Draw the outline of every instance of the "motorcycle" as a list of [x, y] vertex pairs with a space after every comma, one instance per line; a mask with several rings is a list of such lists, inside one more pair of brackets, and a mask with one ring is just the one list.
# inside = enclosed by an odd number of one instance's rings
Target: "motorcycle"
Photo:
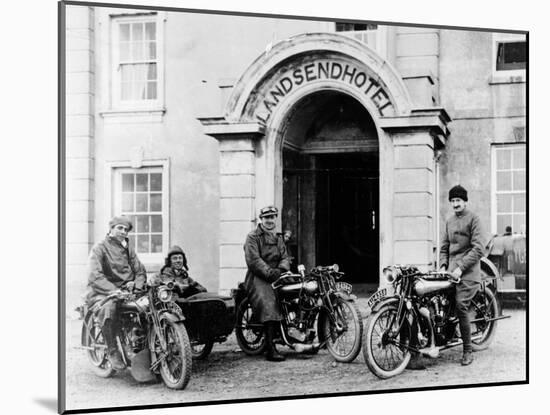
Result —
[[235, 324], [235, 301], [233, 297], [223, 296], [207, 292], [195, 294], [187, 298], [181, 298], [176, 301], [182, 312], [185, 317], [184, 323], [190, 340], [192, 358], [196, 360], [202, 360], [207, 358], [211, 351], [215, 342], [222, 343], [226, 341], [228, 337], [232, 332]]
[[[412, 352], [433, 358], [438, 357], [440, 351], [461, 345], [459, 325], [455, 313], [454, 286], [461, 281], [447, 272], [421, 272], [414, 266], [394, 266], [385, 268], [383, 272], [386, 279], [391, 286], [381, 289], [370, 297], [367, 304], [373, 310], [367, 319], [363, 342], [363, 352], [365, 361], [370, 370], [378, 377], [384, 379], [395, 376], [403, 372], [409, 363]], [[501, 315], [500, 307], [492, 289], [491, 278], [482, 279], [481, 288], [471, 302], [470, 311], [470, 319], [472, 327], [472, 347], [475, 352], [488, 348], [494, 338], [498, 320], [510, 317]]]
[[185, 389], [191, 374], [191, 349], [182, 311], [174, 301], [173, 284], [169, 283], [147, 288], [145, 293], [122, 291], [116, 291], [90, 306], [84, 305], [81, 309], [83, 320], [81, 343], [86, 352], [89, 361], [95, 374], [106, 379], [116, 373], [107, 357], [107, 346], [101, 330], [101, 326], [98, 316], [99, 310], [107, 301], [114, 300], [119, 302], [119, 332], [116, 337], [116, 342], [123, 361], [130, 370], [133, 377], [140, 382], [156, 380], [159, 374], [166, 386], [172, 389]]
[[[276, 343], [285, 345], [299, 352], [314, 354], [325, 346], [336, 361], [343, 362], [352, 362], [360, 352], [363, 326], [361, 315], [354, 300], [356, 297], [351, 294], [352, 288], [350, 284], [338, 281], [344, 274], [340, 272], [337, 264], [330, 266], [317, 266], [306, 276], [304, 265], [299, 265], [297, 274], [289, 272], [283, 274], [271, 285], [276, 293], [283, 319], [280, 324], [280, 339], [275, 339]], [[234, 294], [238, 304], [235, 333], [240, 348], [248, 355], [257, 355], [263, 353], [266, 347], [264, 327], [262, 323], [255, 321], [253, 311], [242, 284]]]

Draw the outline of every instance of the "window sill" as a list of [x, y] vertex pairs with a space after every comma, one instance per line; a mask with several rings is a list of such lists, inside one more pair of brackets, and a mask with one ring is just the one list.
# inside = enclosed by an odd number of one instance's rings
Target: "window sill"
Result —
[[164, 258], [161, 259], [156, 261], [150, 260], [149, 261], [143, 260], [139, 257], [138, 253], [138, 257], [146, 269], [147, 274], [154, 274], [160, 272], [160, 270], [164, 262]]
[[508, 75], [494, 74], [493, 73], [492, 77], [489, 82], [489, 85], [506, 84], [511, 84], [524, 83], [526, 82], [525, 78], [525, 74]]
[[145, 109], [137, 108], [131, 109], [120, 109], [99, 111], [99, 115], [104, 118], [106, 123], [161, 123], [166, 110], [165, 108], [149, 108]]

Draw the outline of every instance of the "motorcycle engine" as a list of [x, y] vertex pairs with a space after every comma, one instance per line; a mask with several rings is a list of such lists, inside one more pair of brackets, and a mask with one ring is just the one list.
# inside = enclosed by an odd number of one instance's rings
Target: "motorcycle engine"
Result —
[[449, 301], [446, 295], [435, 295], [430, 297], [428, 306], [432, 320], [435, 336], [436, 344], [439, 345], [445, 344], [447, 341], [447, 331], [445, 330], [447, 323], [449, 308]]
[[315, 313], [308, 311], [314, 308], [315, 304], [314, 300], [308, 297], [300, 298], [296, 298], [290, 301], [286, 301], [282, 302], [282, 305], [285, 310], [284, 314], [286, 315], [286, 321], [288, 328], [288, 334], [297, 340], [301, 341], [305, 341], [311, 333], [315, 320]]
[[130, 326], [126, 327], [126, 334], [128, 354], [131, 355], [137, 353], [145, 348], [147, 339], [146, 338], [146, 333], [138, 322], [133, 322]]

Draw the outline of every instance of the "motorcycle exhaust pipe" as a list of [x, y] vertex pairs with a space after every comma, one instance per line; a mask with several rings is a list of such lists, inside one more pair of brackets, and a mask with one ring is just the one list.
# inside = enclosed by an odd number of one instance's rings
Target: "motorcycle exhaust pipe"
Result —
[[319, 343], [307, 344], [297, 343], [292, 345], [293, 349], [299, 353], [313, 351], [313, 350], [317, 350], [321, 347]]
[[291, 343], [288, 339], [286, 335], [285, 331], [281, 323], [281, 331], [282, 339], [285, 345], [300, 353], [308, 351], [311, 351], [316, 350], [320, 348], [320, 344], [318, 343], [307, 344], [299, 343]]
[[430, 346], [426, 347], [419, 350], [420, 353], [427, 356], [431, 358], [437, 358], [439, 355], [439, 348], [435, 346], [435, 338], [431, 321], [430, 311], [426, 307], [422, 307], [418, 309], [421, 315], [421, 316], [425, 318], [428, 324], [430, 332]]

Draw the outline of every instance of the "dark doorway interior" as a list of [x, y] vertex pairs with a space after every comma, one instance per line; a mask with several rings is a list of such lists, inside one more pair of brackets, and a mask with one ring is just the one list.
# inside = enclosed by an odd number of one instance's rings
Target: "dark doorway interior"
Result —
[[378, 220], [379, 214], [379, 159], [378, 136], [374, 121], [363, 105], [350, 96], [334, 91], [320, 91], [309, 95], [297, 103], [281, 127], [283, 133], [282, 174], [283, 184], [282, 189], [283, 203], [281, 216], [283, 229], [292, 231], [292, 237], [287, 244], [294, 259], [294, 267], [301, 263], [308, 267], [338, 263], [346, 275], [346, 280], [356, 284], [378, 284], [379, 256], [380, 245]]
[[359, 283], [378, 283], [379, 245], [379, 199], [378, 178], [379, 174], [377, 153], [317, 155], [316, 229], [317, 249], [317, 259], [324, 263], [338, 263], [350, 282]]
[[377, 153], [349, 153], [314, 155], [307, 155], [287, 150], [284, 154], [285, 166], [283, 173], [283, 206], [282, 221], [284, 230], [292, 230], [292, 237], [288, 244], [289, 249], [294, 259], [294, 266], [301, 262], [309, 268], [317, 265], [326, 265], [337, 263], [346, 274], [346, 280], [353, 283], [378, 283], [379, 241], [378, 221], [379, 213], [379, 173]]

